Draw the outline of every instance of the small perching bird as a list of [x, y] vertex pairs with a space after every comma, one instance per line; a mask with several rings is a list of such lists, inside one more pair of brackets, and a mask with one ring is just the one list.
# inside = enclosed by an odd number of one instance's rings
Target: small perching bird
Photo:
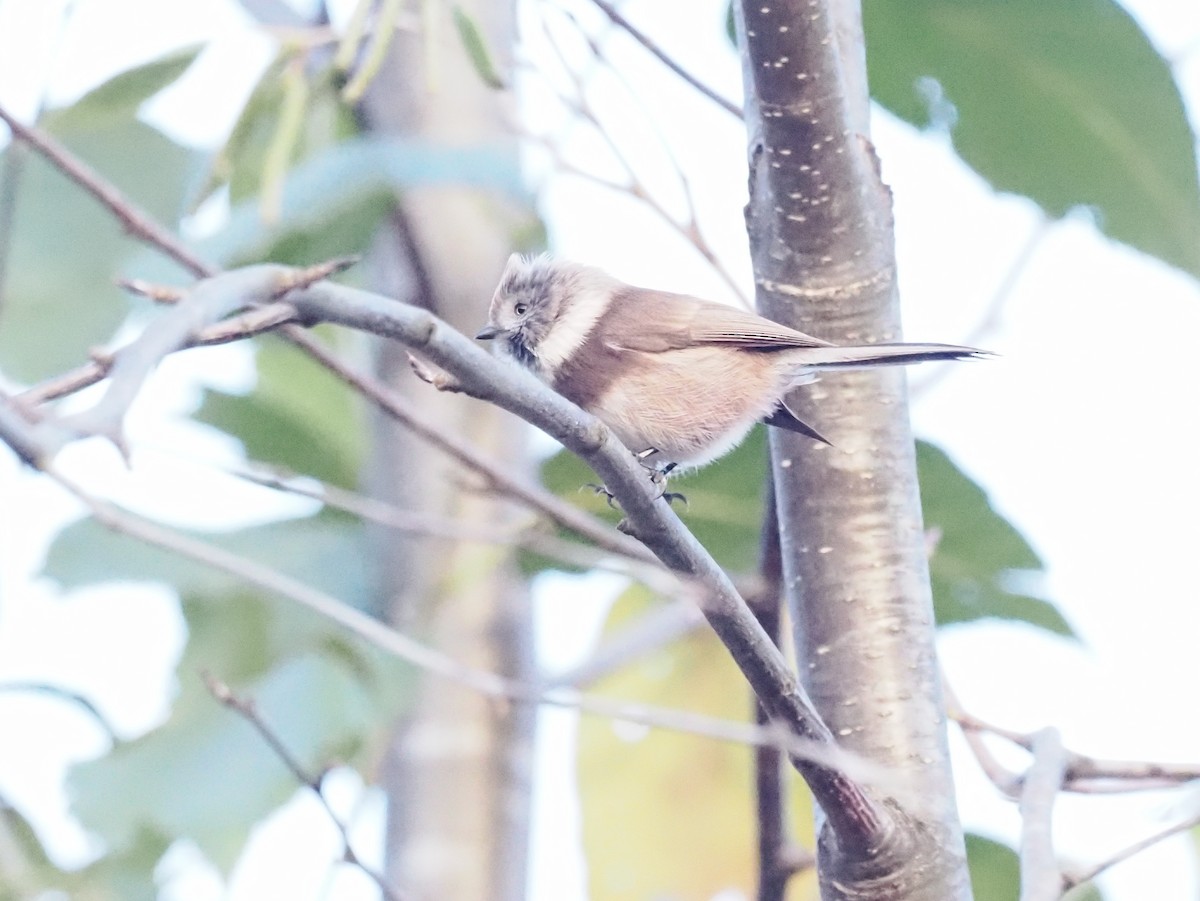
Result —
[[818, 372], [983, 357], [988, 353], [969, 347], [940, 344], [891, 344], [836, 346], [746, 311], [693, 297], [630, 286], [597, 268], [543, 256], [528, 259], [515, 254], [509, 260], [490, 306], [488, 323], [475, 337], [499, 342], [500, 349], [560, 393], [604, 422], [642, 462], [665, 473], [676, 466], [701, 467], [737, 447], [757, 421], [794, 431], [827, 443], [825, 438], [789, 410], [784, 397], [796, 387], [816, 380]]

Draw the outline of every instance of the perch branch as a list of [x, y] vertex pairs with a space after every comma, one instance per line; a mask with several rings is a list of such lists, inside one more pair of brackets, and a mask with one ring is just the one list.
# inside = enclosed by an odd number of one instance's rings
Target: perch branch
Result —
[[[659, 504], [646, 481], [645, 472], [601, 423], [516, 368], [504, 365], [429, 313], [377, 295], [326, 283], [289, 294], [305, 322], [330, 321], [398, 340], [458, 378], [470, 393], [496, 403], [548, 432], [589, 463], [621, 503], [631, 530], [670, 569], [703, 585], [707, 596], [702, 610], [773, 719], [794, 732], [798, 740], [840, 756], [835, 741], [793, 673], [727, 577], [666, 504]], [[842, 771], [791, 750], [789, 758], [806, 779], [836, 832], [860, 842], [882, 833], [892, 819], [887, 811], [861, 784]], [[117, 214], [131, 231], [184, 263], [193, 272], [206, 275], [213, 269], [194, 257], [167, 230], [128, 214], [133, 207], [122, 197], [107, 189], [95, 173], [75, 165], [76, 180]], [[65, 170], [79, 162], [52, 147], [0, 110], [16, 134]], [[330, 366], [341, 377], [363, 382], [328, 354], [317, 356], [320, 346], [296, 326], [284, 325], [279, 331]], [[283, 267], [252, 267], [268, 280], [290, 270]]]

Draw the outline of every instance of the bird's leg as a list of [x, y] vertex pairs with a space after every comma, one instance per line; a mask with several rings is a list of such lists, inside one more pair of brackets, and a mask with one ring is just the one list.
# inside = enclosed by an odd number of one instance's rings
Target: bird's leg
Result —
[[[680, 501], [687, 507], [687, 498], [682, 493], [666, 491], [668, 475], [677, 468], [678, 464], [671, 462], [659, 465], [647, 461], [660, 451], [656, 448], [651, 447], [634, 454], [636, 460], [649, 471], [651, 481], [658, 491], [656, 499], [661, 498], [666, 500], [669, 505], [675, 501]], [[619, 509], [614, 496], [604, 485], [593, 483], [588, 483], [583, 487], [590, 488], [595, 494], [604, 496], [609, 506], [614, 509]]]
[[687, 499], [683, 494], [676, 492], [666, 492], [667, 480], [670, 473], [677, 468], [678, 464], [674, 462], [669, 462], [660, 466], [648, 463], [648, 459], [660, 451], [655, 448], [649, 448], [635, 454], [635, 458], [645, 467], [650, 470], [650, 479], [658, 491], [657, 498], [663, 498], [670, 504], [677, 500], [687, 506]]

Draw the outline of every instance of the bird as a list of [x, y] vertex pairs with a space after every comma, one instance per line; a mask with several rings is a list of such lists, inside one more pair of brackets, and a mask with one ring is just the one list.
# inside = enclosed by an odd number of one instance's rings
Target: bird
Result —
[[605, 423], [642, 464], [662, 478], [676, 468], [691, 469], [709, 464], [737, 446], [757, 422], [796, 432], [824, 444], [831, 442], [789, 408], [785, 397], [795, 388], [814, 381], [821, 372], [990, 356], [988, 352], [965, 346], [924, 343], [889, 343], [841, 346], [819, 339], [749, 312], [697, 297], [632, 286], [596, 267], [543, 255], [531, 257], [511, 255], [490, 304], [487, 322], [475, 338], [495, 342], [500, 353], [526, 368], [547, 385]]

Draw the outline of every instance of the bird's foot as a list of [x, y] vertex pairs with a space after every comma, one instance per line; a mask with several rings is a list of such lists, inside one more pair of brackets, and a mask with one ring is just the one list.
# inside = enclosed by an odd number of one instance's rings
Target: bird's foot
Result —
[[677, 464], [672, 462], [659, 467], [651, 468], [650, 480], [657, 490], [656, 499], [663, 498], [669, 505], [678, 499], [686, 508], [688, 504], [687, 497], [680, 492], [667, 492], [668, 475], [677, 468]]
[[587, 483], [579, 489], [587, 488], [592, 490], [594, 494], [604, 496], [609, 507], [615, 510], [619, 509], [614, 495], [608, 490], [606, 486], [594, 483]]

